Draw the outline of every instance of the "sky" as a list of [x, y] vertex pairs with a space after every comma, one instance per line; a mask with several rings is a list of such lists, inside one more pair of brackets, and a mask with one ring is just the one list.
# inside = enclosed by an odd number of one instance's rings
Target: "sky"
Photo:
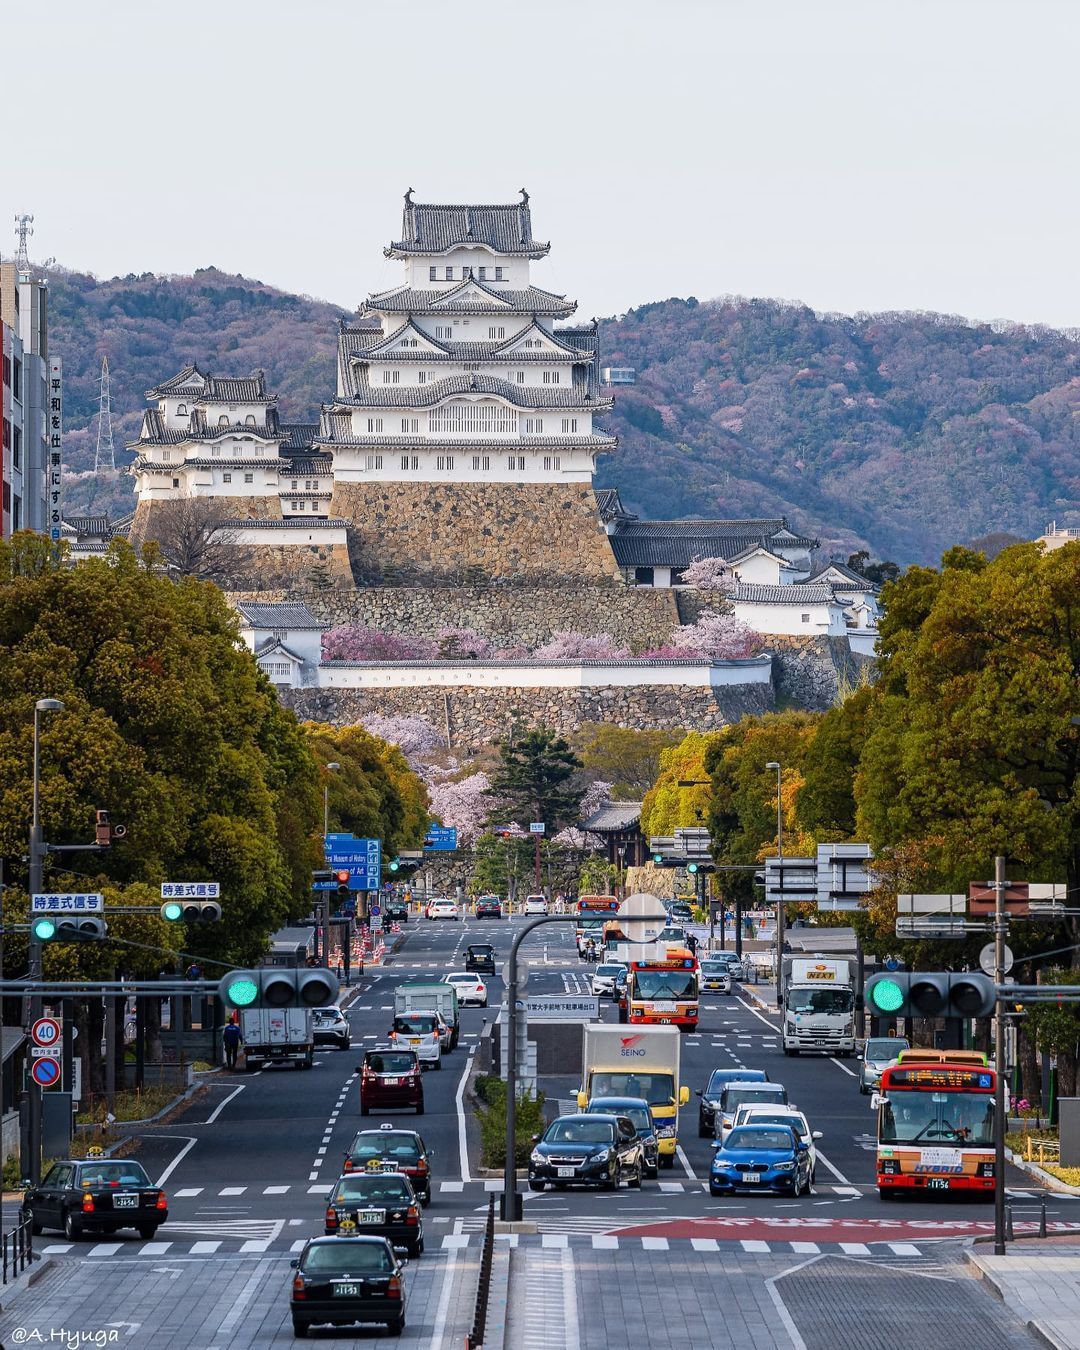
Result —
[[133, 272], [186, 273], [210, 265], [351, 307], [401, 275], [381, 251], [399, 233], [404, 189], [421, 202], [514, 202], [522, 185], [531, 193], [534, 235], [552, 242], [551, 258], [535, 266], [536, 283], [579, 300], [579, 316], [608, 315], [669, 296], [742, 294], [800, 300], [821, 311], [933, 310], [972, 317], [1080, 327], [1080, 180], [1074, 98], [1080, 10], [1073, 0], [690, 0], [304, 0], [187, 0], [180, 6], [128, 0], [58, 0], [21, 6], [0, 40], [20, 50], [2, 65], [7, 149], [0, 174], [0, 256], [14, 256], [13, 213], [36, 216], [30, 255], [105, 277]]

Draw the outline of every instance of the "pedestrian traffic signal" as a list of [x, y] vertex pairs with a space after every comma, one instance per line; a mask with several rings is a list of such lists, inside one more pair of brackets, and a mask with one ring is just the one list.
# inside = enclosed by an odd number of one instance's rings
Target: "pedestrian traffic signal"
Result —
[[873, 976], [867, 982], [865, 992], [866, 1006], [877, 1016], [968, 1018], [989, 1016], [994, 1012], [996, 1000], [995, 983], [991, 977], [977, 972], [895, 972]]
[[77, 915], [57, 914], [38, 916], [31, 922], [31, 936], [38, 941], [72, 942], [102, 940], [107, 936], [107, 924], [103, 917], [83, 913]]
[[203, 923], [220, 921], [222, 917], [221, 905], [217, 901], [209, 900], [170, 900], [162, 904], [160, 908], [161, 917], [169, 922]]
[[335, 1002], [339, 991], [337, 978], [325, 969], [311, 969], [280, 967], [267, 967], [254, 970], [233, 970], [219, 982], [219, 996], [226, 1006], [240, 1009], [254, 1006], [281, 1008], [293, 1007], [308, 1008], [324, 1006]]

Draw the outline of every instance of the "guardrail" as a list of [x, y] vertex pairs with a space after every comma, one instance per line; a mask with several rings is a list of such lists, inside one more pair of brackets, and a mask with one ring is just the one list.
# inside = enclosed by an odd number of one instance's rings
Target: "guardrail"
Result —
[[494, 1242], [495, 1208], [495, 1195], [490, 1195], [488, 1203], [488, 1213], [484, 1231], [477, 1291], [471, 1328], [465, 1342], [466, 1350], [480, 1350], [484, 1342], [491, 1284]]
[[1037, 1204], [1019, 1205], [1012, 1201], [1007, 1202], [1005, 1214], [1005, 1241], [1015, 1241], [1014, 1225], [1013, 1221], [1014, 1213], [1019, 1214], [1039, 1214], [1038, 1237], [1047, 1238], [1046, 1208], [1045, 1199]]
[[1038, 1153], [1037, 1162], [1041, 1165], [1048, 1160], [1052, 1161], [1060, 1157], [1060, 1141], [1045, 1139], [1033, 1140], [1029, 1135], [1025, 1141], [1026, 1147], [1026, 1162], [1036, 1162], [1035, 1153], [1036, 1148]]
[[32, 1234], [30, 1219], [24, 1219], [0, 1239], [2, 1250], [2, 1281], [4, 1285], [21, 1273], [33, 1261]]

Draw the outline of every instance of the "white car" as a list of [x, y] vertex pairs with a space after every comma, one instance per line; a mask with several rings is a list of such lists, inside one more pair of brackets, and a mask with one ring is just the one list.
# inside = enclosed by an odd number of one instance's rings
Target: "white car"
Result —
[[442, 1066], [443, 1040], [440, 1024], [442, 1020], [436, 1011], [411, 1011], [398, 1013], [395, 1017], [389, 1039], [395, 1048], [409, 1049], [415, 1052], [422, 1067], [429, 1066], [440, 1070]]
[[814, 1179], [817, 1159], [815, 1141], [823, 1137], [822, 1131], [811, 1131], [805, 1115], [802, 1111], [794, 1108], [775, 1108], [758, 1105], [744, 1105], [737, 1110], [735, 1121], [736, 1126], [747, 1124], [788, 1124], [796, 1131], [801, 1141], [808, 1146], [811, 1166], [811, 1183]]
[[524, 908], [524, 913], [526, 916], [535, 915], [546, 915], [548, 912], [548, 904], [546, 896], [542, 895], [530, 895], [526, 897]]
[[488, 1002], [488, 993], [486, 985], [480, 977], [473, 972], [458, 971], [447, 974], [444, 978], [444, 982], [453, 985], [457, 991], [459, 1004], [464, 1005], [471, 1004], [482, 1007], [486, 1007]]
[[446, 898], [436, 898], [429, 901], [426, 911], [426, 917], [430, 920], [444, 919], [461, 920], [461, 910], [456, 901]]
[[623, 963], [611, 963], [598, 966], [592, 976], [591, 985], [591, 991], [593, 995], [615, 997], [616, 982], [619, 975], [627, 969]]

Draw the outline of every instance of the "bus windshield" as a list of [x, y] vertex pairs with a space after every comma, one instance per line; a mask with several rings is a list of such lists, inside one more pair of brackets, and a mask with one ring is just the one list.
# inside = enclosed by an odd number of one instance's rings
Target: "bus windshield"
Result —
[[616, 1072], [598, 1071], [591, 1076], [590, 1087], [592, 1097], [629, 1097], [644, 1098], [651, 1107], [672, 1107], [675, 1103], [673, 1074], [667, 1073], [620, 1071]]
[[993, 1145], [994, 1104], [992, 1095], [951, 1091], [937, 1092], [915, 1091], [892, 1088], [882, 1109], [879, 1125], [879, 1143], [945, 1143], [951, 1145]]
[[853, 1007], [853, 991], [849, 988], [816, 988], [804, 989], [800, 988], [791, 990], [787, 1007], [796, 1014], [840, 1014], [850, 1012]]
[[697, 978], [695, 972], [690, 970], [640, 970], [634, 972], [634, 996], [639, 999], [664, 1000], [692, 998], [697, 995]]

